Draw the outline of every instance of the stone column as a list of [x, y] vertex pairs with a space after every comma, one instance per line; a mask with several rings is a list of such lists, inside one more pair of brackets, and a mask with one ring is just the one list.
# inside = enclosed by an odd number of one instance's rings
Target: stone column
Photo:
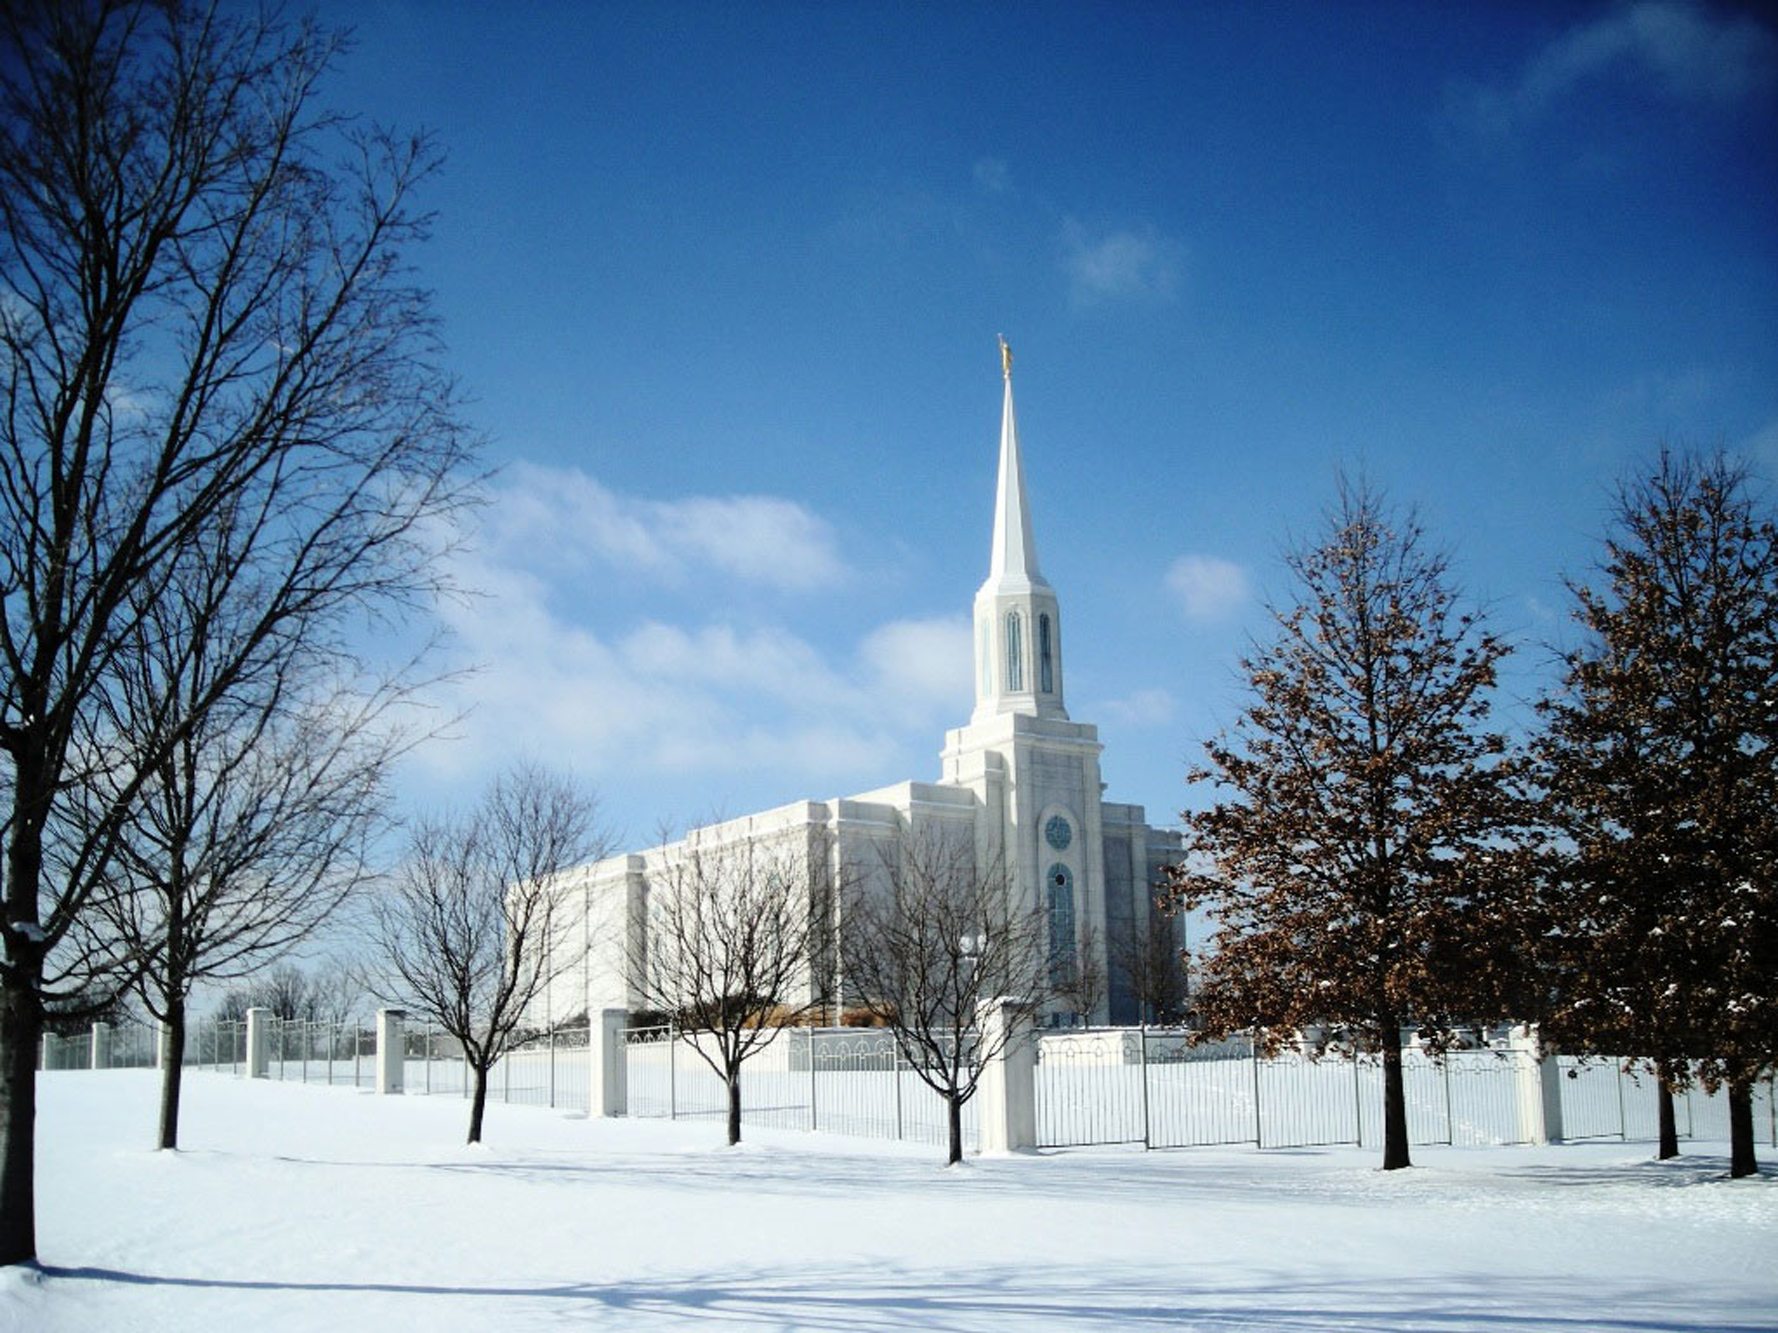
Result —
[[619, 1117], [627, 1114], [627, 1059], [623, 1035], [628, 1021], [627, 1009], [603, 1009], [593, 1016], [589, 1032], [589, 1074], [591, 1082], [589, 1114], [595, 1117]]
[[1562, 1142], [1564, 1137], [1561, 1095], [1560, 1071], [1556, 1055], [1541, 1052], [1535, 1025], [1513, 1027], [1507, 1043], [1515, 1058], [1517, 1083], [1517, 1105], [1520, 1137], [1527, 1142], [1538, 1144]]
[[405, 1060], [404, 1009], [380, 1008], [377, 1012], [376, 1093], [398, 1095], [403, 1093]]
[[109, 1024], [96, 1020], [92, 1025], [90, 1059], [90, 1068], [94, 1070], [110, 1069], [112, 1061], [112, 1030]]
[[266, 1078], [269, 1074], [269, 1029], [273, 1011], [263, 1006], [248, 1009], [246, 1017], [246, 1073], [248, 1078]]
[[1000, 997], [978, 1004], [976, 1022], [983, 1048], [997, 1053], [985, 1063], [978, 1089], [979, 1148], [983, 1153], [1030, 1151], [1036, 1147], [1035, 1108], [1036, 1037], [1033, 1018], [1035, 1007], [1030, 1001], [1008, 997]]

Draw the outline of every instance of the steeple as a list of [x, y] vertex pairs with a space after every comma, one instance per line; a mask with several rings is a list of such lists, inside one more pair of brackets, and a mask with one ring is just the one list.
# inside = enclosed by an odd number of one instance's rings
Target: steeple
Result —
[[1011, 381], [1011, 350], [1003, 338], [1000, 342], [1004, 387], [995, 514], [988, 583], [1009, 589], [1046, 586], [1038, 567], [1018, 442]]
[[1062, 688], [1059, 610], [1055, 594], [1039, 570], [1023, 475], [1011, 386], [1012, 353], [1004, 338], [999, 339], [1004, 385], [994, 523], [989, 573], [975, 597], [976, 721], [1001, 713], [1023, 713], [1066, 719]]

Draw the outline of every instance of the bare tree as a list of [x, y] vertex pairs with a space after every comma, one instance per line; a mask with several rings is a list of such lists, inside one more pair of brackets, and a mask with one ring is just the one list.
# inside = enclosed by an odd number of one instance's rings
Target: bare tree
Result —
[[694, 834], [679, 848], [662, 854], [660, 869], [652, 874], [640, 920], [631, 924], [630, 987], [647, 1007], [666, 1012], [678, 1029], [692, 1036], [692, 1049], [723, 1080], [727, 1093], [727, 1142], [735, 1145], [741, 1138], [741, 1075], [746, 1060], [769, 1045], [785, 1026], [817, 1010], [825, 997], [822, 974], [829, 950], [833, 895], [828, 877], [805, 846], [748, 840], [722, 846]]
[[1052, 960], [1050, 976], [1050, 994], [1067, 1006], [1069, 1013], [1083, 1025], [1089, 1025], [1107, 994], [1107, 967], [1101, 951], [1101, 933], [1091, 921], [1084, 921], [1079, 927], [1073, 948]]
[[[114, 698], [117, 743], [126, 749], [152, 750], [169, 714], [191, 713], [132, 802], [117, 802], [103, 774], [89, 788], [89, 801], [100, 814], [123, 810], [117, 850], [91, 912], [76, 928], [95, 959], [109, 949], [131, 976], [147, 1010], [164, 1024], [167, 1042], [158, 1130], [159, 1148], [176, 1148], [188, 996], [196, 984], [246, 976], [310, 936], [371, 876], [370, 846], [386, 826], [388, 772], [412, 737], [390, 717], [410, 692], [401, 677], [359, 684], [332, 677], [340, 655], [326, 644], [302, 643], [204, 708], [199, 705], [214, 692], [213, 670], [230, 662], [229, 644], [255, 614], [239, 597], [217, 597], [194, 560], [137, 619], [135, 649], [121, 658]], [[227, 545], [228, 535], [210, 533], [203, 545]]]
[[[360, 130], [317, 109], [317, 87], [341, 47], [337, 36], [258, 10], [191, 9], [178, 0], [22, 0], [0, 7], [0, 569], [0, 750], [6, 754], [4, 961], [0, 968], [0, 1265], [34, 1258], [35, 1054], [45, 1004], [92, 986], [75, 930], [107, 876], [125, 816], [177, 741], [217, 700], [301, 642], [345, 635], [353, 617], [419, 606], [439, 584], [439, 519], [461, 502], [466, 445], [448, 378], [439, 371], [429, 298], [407, 278], [404, 253], [427, 229], [411, 198], [434, 164], [428, 143]], [[249, 588], [256, 614], [217, 662], [210, 694], [166, 711], [150, 744], [119, 747], [107, 704], [144, 612], [192, 556], [200, 535], [219, 527], [234, 535], [212, 587], [220, 595]], [[90, 808], [100, 774], [109, 809]], [[184, 646], [221, 652], [201, 635]]]
[[859, 867], [850, 875], [842, 911], [841, 954], [848, 1002], [866, 1009], [893, 1032], [900, 1053], [917, 1075], [947, 1102], [948, 1164], [962, 1160], [962, 1108], [976, 1093], [984, 1066], [1000, 1056], [1013, 1026], [985, 1033], [976, 1027], [982, 1004], [1000, 996], [1033, 1003], [1046, 993], [1050, 967], [1046, 946], [1049, 932], [1042, 911], [1009, 902], [1009, 882], [1001, 864], [979, 866], [973, 840], [914, 835], [887, 848], [879, 868]]
[[489, 1070], [511, 1046], [531, 1004], [555, 979], [577, 965], [585, 950], [584, 919], [575, 909], [576, 887], [564, 881], [562, 872], [605, 853], [607, 840], [596, 826], [596, 800], [566, 778], [525, 763], [497, 778], [475, 810], [459, 818], [422, 820], [413, 827], [408, 854], [387, 891], [372, 900], [373, 939], [388, 976], [377, 985], [384, 997], [429, 1019], [460, 1043], [474, 1078], [467, 1142], [481, 1141]]
[[311, 988], [310, 1008], [314, 1020], [336, 1029], [361, 1024], [365, 1017], [367, 995], [359, 967], [331, 960], [313, 968], [309, 973]]
[[325, 964], [311, 971], [291, 962], [283, 962], [243, 979], [242, 983], [227, 990], [213, 1013], [218, 1021], [242, 1023], [249, 1009], [264, 1008], [281, 1020], [320, 1022], [341, 1026], [361, 1016], [364, 994], [351, 969], [335, 964]]
[[1110, 953], [1112, 967], [1125, 978], [1143, 1022], [1170, 1024], [1181, 1023], [1186, 1017], [1189, 994], [1186, 954], [1171, 924], [1175, 918], [1156, 905], [1133, 921], [1131, 933], [1117, 936]]

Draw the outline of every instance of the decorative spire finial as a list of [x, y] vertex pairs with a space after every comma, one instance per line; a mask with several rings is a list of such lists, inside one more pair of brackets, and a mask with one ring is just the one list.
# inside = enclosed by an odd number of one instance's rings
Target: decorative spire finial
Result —
[[1003, 335], [997, 335], [1001, 354], [1003, 373], [1003, 378], [1010, 380], [1010, 376], [1012, 364], [1012, 355], [1009, 344]]

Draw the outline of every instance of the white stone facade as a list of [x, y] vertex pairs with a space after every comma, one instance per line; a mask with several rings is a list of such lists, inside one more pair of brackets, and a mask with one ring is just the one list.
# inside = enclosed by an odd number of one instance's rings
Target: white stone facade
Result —
[[852, 797], [802, 802], [696, 830], [678, 843], [595, 862], [563, 876], [579, 900], [586, 962], [558, 980], [534, 1017], [540, 1020], [640, 1006], [627, 980], [625, 957], [639, 945], [650, 879], [691, 850], [750, 843], [808, 859], [811, 883], [837, 884], [859, 868], [883, 863], [883, 852], [903, 838], [972, 837], [981, 867], [1002, 866], [1021, 905], [1043, 904], [1051, 924], [1051, 949], [1091, 947], [1109, 985], [1093, 1021], [1134, 1022], [1140, 1017], [1119, 959], [1136, 929], [1174, 929], [1152, 913], [1153, 886], [1179, 853], [1179, 835], [1148, 826], [1142, 806], [1104, 802], [1096, 727], [1070, 720], [1064, 702], [1062, 623], [1057, 595], [1039, 571], [1014, 417], [1009, 354], [1005, 354], [1003, 415], [990, 572], [975, 598], [975, 707], [969, 723], [946, 734], [939, 782], [908, 781]]

